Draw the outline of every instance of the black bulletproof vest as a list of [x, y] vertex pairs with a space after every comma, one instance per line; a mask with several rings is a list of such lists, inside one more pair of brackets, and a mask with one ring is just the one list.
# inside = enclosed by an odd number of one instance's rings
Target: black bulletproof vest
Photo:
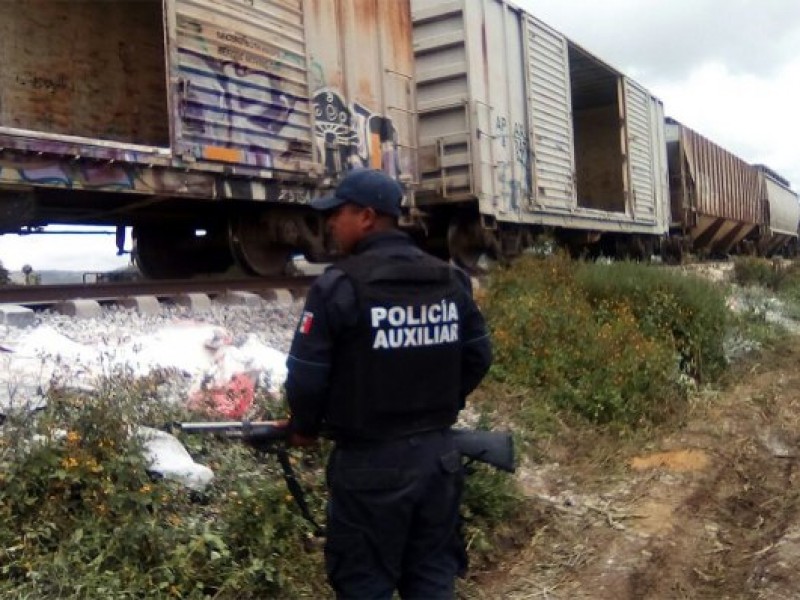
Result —
[[449, 426], [455, 422], [460, 405], [461, 360], [460, 301], [464, 292], [451, 268], [444, 262], [422, 253], [414, 256], [388, 256], [369, 251], [344, 260], [336, 266], [348, 275], [354, 285], [359, 314], [356, 326], [337, 342], [337, 351], [333, 361], [330, 400], [325, 418], [333, 437], [340, 439], [386, 439]]

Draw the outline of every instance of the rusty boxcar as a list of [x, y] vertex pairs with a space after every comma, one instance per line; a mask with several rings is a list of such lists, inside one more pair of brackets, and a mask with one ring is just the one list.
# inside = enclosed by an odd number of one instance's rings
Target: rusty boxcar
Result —
[[667, 147], [669, 166], [673, 234], [683, 236], [693, 251], [722, 256], [729, 253], [742, 243], [755, 246], [765, 224], [766, 211], [756, 168], [674, 119], [667, 119]]
[[521, 233], [549, 228], [567, 242], [623, 242], [637, 239], [652, 250], [668, 230], [669, 216], [663, 113], [662, 103], [636, 83], [524, 11], [503, 0], [412, 0], [419, 119], [420, 183], [416, 196], [418, 206], [439, 215], [440, 232], [447, 230], [451, 252], [467, 265], [483, 247], [497, 241], [503, 250], [519, 246]]
[[51, 223], [134, 225], [138, 264], [149, 277], [171, 277], [226, 270], [235, 262], [248, 272], [265, 275], [281, 270], [289, 253], [299, 249], [314, 258], [325, 257], [321, 221], [304, 208], [310, 198], [333, 185], [342, 171], [357, 165], [382, 168], [406, 184], [414, 181], [416, 170], [416, 129], [409, 0], [271, 0], [5, 0], [0, 3], [0, 234]]

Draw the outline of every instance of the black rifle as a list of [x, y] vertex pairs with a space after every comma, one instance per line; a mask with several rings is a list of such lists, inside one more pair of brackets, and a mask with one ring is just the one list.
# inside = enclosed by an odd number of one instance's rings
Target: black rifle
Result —
[[[316, 536], [324, 536], [324, 529], [316, 523], [307, 505], [302, 489], [298, 483], [291, 465], [285, 444], [288, 434], [286, 427], [277, 425], [275, 421], [229, 421], [227, 422], [180, 422], [172, 425], [186, 433], [209, 433], [240, 440], [261, 452], [276, 454], [281, 465], [286, 484], [306, 520], [314, 527]], [[470, 460], [483, 462], [501, 470], [511, 473], [515, 471], [513, 439], [510, 433], [479, 430], [453, 429], [457, 447], [463, 456]]]

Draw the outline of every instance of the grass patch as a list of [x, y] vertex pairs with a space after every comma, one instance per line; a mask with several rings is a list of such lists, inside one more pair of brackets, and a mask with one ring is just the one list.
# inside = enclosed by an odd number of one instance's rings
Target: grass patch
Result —
[[743, 257], [737, 257], [734, 262], [733, 279], [736, 284], [743, 286], [757, 286], [767, 288], [775, 291], [781, 288], [785, 279], [787, 278], [788, 272], [782, 265], [780, 261], [773, 261], [758, 257], [745, 256]]

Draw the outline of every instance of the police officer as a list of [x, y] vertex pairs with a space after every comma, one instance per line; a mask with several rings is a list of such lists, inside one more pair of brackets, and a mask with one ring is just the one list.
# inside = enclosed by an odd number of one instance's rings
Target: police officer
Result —
[[484, 319], [472, 299], [470, 280], [463, 272], [421, 251], [397, 226], [403, 192], [398, 183], [379, 170], [358, 169], [345, 176], [333, 195], [313, 201], [311, 206], [327, 213], [327, 225], [344, 258], [327, 270], [312, 284], [290, 351], [286, 392], [291, 411], [290, 442], [299, 446], [312, 444], [321, 433], [336, 441], [327, 470], [328, 496], [326, 571], [338, 598], [367, 599], [391, 598], [395, 589], [405, 599], [453, 598], [455, 576], [464, 574], [467, 559], [459, 531], [459, 507], [463, 485], [462, 464], [450, 431], [468, 394], [480, 383], [491, 363], [491, 348]]

